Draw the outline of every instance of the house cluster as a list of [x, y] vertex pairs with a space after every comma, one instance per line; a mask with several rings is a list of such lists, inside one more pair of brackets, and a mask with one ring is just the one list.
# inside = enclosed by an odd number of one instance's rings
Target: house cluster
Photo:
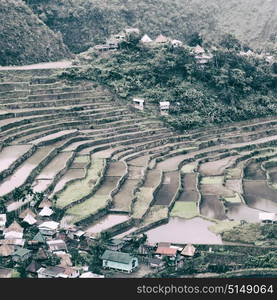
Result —
[[[119, 45], [121, 42], [126, 40], [130, 34], [140, 34], [140, 30], [137, 28], [127, 28], [122, 31], [116, 34], [111, 35], [106, 41], [106, 43], [104, 44], [94, 46], [94, 49], [100, 51], [114, 50], [118, 49]], [[148, 34], [144, 34], [140, 40], [141, 44], [155, 45], [170, 44], [174, 47], [179, 47], [183, 46], [183, 45], [182, 41], [176, 39], [172, 39], [161, 34], [156, 37], [155, 39], [151, 39]]]
[[[142, 244], [139, 248], [137, 255], [130, 255], [125, 246], [124, 240], [115, 240], [117, 246], [106, 250], [101, 257], [103, 264], [103, 268], [106, 269], [118, 270], [118, 271], [130, 273], [136, 270], [141, 262], [145, 263], [154, 271], [159, 271], [163, 269], [168, 265], [179, 267], [182, 267], [186, 260], [191, 258], [196, 255], [196, 248], [191, 244], [189, 244], [184, 247], [179, 247], [171, 245], [171, 243], [166, 243], [162, 242], [154, 245], [146, 242]], [[123, 252], [122, 249], [126, 249]]]
[[[14, 275], [14, 270], [6, 267], [12, 264], [15, 269], [22, 264], [27, 265], [26, 270], [27, 277], [50, 278], [101, 278], [104, 276], [90, 272], [87, 266], [81, 267], [75, 267], [72, 262], [72, 258], [68, 251], [68, 245], [75, 242], [75, 244], [81, 242], [84, 232], [74, 226], [71, 227], [66, 230], [62, 228], [60, 223], [50, 219], [54, 212], [51, 208], [52, 202], [46, 199], [39, 204], [37, 211], [33, 208], [27, 208], [21, 212], [15, 220], [7, 227], [7, 214], [0, 214], [0, 277], [10, 277]], [[57, 265], [54, 264], [57, 260]]]
[[249, 49], [248, 51], [241, 51], [240, 50], [239, 55], [246, 57], [252, 57], [258, 59], [263, 59], [270, 65], [274, 63], [275, 59], [274, 58], [270, 53], [266, 52], [257, 53]]

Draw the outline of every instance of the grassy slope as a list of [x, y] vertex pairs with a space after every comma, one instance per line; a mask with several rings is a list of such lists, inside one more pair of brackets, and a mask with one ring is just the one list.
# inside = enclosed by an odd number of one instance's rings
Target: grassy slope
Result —
[[70, 52], [63, 43], [61, 37], [49, 29], [32, 11], [24, 2], [12, 0], [0, 0], [0, 65], [16, 65], [52, 61], [59, 60], [70, 56]]

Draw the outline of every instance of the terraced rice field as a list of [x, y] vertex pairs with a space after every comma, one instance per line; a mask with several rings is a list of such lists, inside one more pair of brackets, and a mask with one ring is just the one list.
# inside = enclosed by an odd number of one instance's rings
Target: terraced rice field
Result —
[[[94, 82], [84, 81], [71, 82], [60, 78], [57, 73], [62, 71], [62, 69], [14, 70], [0, 70], [0, 197], [4, 196], [8, 209], [18, 209], [21, 204], [15, 203], [11, 193], [17, 188], [31, 183], [35, 191], [43, 192], [51, 199], [57, 196], [56, 207], [65, 210], [65, 215], [72, 223], [83, 224], [90, 233], [97, 233], [130, 218], [135, 220], [134, 226], [125, 230], [120, 236], [131, 234], [145, 227], [158, 226], [146, 232], [150, 241], [161, 241], [203, 243], [222, 243], [219, 237], [208, 229], [215, 224], [233, 224], [242, 220], [249, 222], [259, 222], [259, 212], [277, 212], [277, 117], [263, 119], [177, 134], [168, 129], [154, 115], [129, 110], [127, 106]], [[169, 222], [163, 225], [157, 226], [160, 220]]]

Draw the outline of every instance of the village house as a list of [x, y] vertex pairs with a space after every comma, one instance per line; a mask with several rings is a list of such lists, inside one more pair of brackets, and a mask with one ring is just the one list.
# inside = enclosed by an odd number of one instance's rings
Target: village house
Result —
[[125, 245], [125, 241], [120, 239], [112, 239], [107, 242], [106, 242], [105, 246], [108, 250], [117, 251], [121, 250], [124, 245]]
[[41, 264], [38, 262], [34, 260], [27, 266], [26, 270], [27, 272], [33, 275], [36, 275], [38, 270], [41, 268]]
[[4, 230], [4, 238], [7, 239], [22, 239], [23, 237], [23, 232], [24, 230], [15, 220], [9, 227]]
[[56, 234], [59, 226], [59, 223], [54, 221], [48, 221], [41, 223], [38, 227], [41, 234], [49, 236], [52, 236]]
[[48, 253], [45, 249], [41, 248], [40, 248], [34, 257], [35, 259], [39, 261], [43, 261], [48, 259]]
[[33, 239], [28, 241], [28, 245], [34, 248], [37, 248], [43, 244], [47, 243], [46, 242], [46, 240], [44, 236], [39, 232], [32, 238]]
[[135, 270], [138, 266], [138, 260], [137, 258], [132, 256], [128, 253], [118, 252], [116, 251], [106, 250], [102, 256], [101, 256], [103, 268], [108, 269], [112, 269], [121, 271], [129, 273]]
[[55, 255], [58, 256], [61, 260], [59, 266], [66, 267], [72, 267], [73, 265], [71, 259], [71, 255], [65, 252], [55, 252]]
[[23, 220], [23, 222], [24, 222], [31, 226], [35, 224], [36, 222], [37, 224], [37, 221], [33, 216], [28, 214]]
[[178, 48], [176, 47], [180, 47], [184, 44], [179, 40], [174, 39], [172, 40], [171, 41], [172, 46]]
[[276, 223], [277, 221], [276, 214], [274, 213], [270, 213], [260, 212], [259, 214], [259, 218], [260, 222], [270, 224]]
[[81, 274], [79, 278], [105, 278], [105, 276], [103, 275], [97, 274], [90, 272], [86, 272], [82, 274]]
[[149, 258], [148, 262], [150, 267], [156, 269], [156, 270], [160, 270], [164, 268], [166, 263], [165, 262], [165, 261], [159, 258]]
[[39, 212], [39, 216], [44, 217], [50, 217], [54, 212], [52, 209], [47, 206], [46, 206]]
[[12, 278], [13, 276], [14, 271], [13, 269], [0, 267], [0, 278]]
[[33, 217], [34, 219], [36, 216], [36, 214], [29, 208], [26, 209], [20, 213], [19, 218], [22, 219], [26, 218], [28, 215]]
[[144, 108], [144, 106], [145, 100], [140, 98], [133, 98], [133, 105], [136, 109], [143, 110]]
[[46, 268], [40, 268], [37, 272], [38, 278], [53, 278], [64, 277], [63, 274], [65, 270], [65, 268], [64, 267], [56, 266], [50, 266]]
[[32, 251], [24, 248], [20, 248], [22, 249], [19, 249], [13, 253], [12, 258], [14, 261], [18, 262], [22, 262], [26, 260], [31, 257]]
[[181, 251], [181, 255], [189, 257], [193, 257], [195, 254], [196, 248], [191, 244], [187, 244], [189, 245], [186, 245], [184, 249]]
[[50, 251], [52, 252], [63, 251], [67, 251], [67, 247], [64, 241], [60, 239], [58, 240], [53, 240], [47, 241], [47, 245], [48, 245]]
[[39, 204], [39, 208], [42, 209], [45, 207], [47, 207], [51, 208], [52, 206], [52, 202], [48, 199], [47, 198], [45, 199]]
[[61, 277], [66, 278], [78, 278], [80, 275], [79, 270], [77, 268], [71, 267], [66, 267], [63, 273], [63, 274], [60, 275]]
[[148, 43], [152, 43], [153, 41], [146, 33], [141, 39], [140, 41], [143, 43], [147, 44]]
[[15, 250], [14, 246], [10, 245], [1, 245], [0, 248], [0, 257], [7, 257], [11, 256], [14, 252]]
[[156, 38], [154, 42], [157, 44], [165, 44], [171, 41], [170, 40], [170, 39], [161, 34], [162, 35], [160, 35]]
[[2, 239], [4, 240], [0, 240], [0, 245], [11, 245], [15, 247], [15, 249], [18, 249], [24, 246], [25, 242], [25, 239]]
[[0, 231], [3, 231], [5, 228], [7, 219], [6, 214], [0, 214]]
[[158, 258], [162, 259], [166, 257], [168, 257], [171, 261], [175, 261], [177, 257], [177, 251], [178, 249], [174, 247], [168, 246], [168, 244], [166, 243], [164, 244], [159, 244], [155, 252], [155, 257]]

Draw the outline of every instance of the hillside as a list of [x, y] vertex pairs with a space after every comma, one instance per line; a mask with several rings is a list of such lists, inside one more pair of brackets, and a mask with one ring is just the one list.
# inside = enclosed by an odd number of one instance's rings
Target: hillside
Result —
[[203, 9], [198, 9], [198, 3], [195, 4], [188, 0], [150, 0], [137, 1], [133, 0], [79, 0], [75, 1], [65, 0], [26, 0], [27, 3], [40, 18], [55, 32], [61, 32], [64, 42], [74, 53], [78, 53], [87, 50], [89, 47], [104, 41], [110, 34], [118, 32], [127, 26], [138, 27], [146, 32], [153, 37], [161, 33], [166, 35], [170, 35], [183, 40], [188, 40], [194, 32], [200, 32], [207, 37], [212, 36], [217, 32], [216, 23], [213, 17], [215, 8], [207, 6]]
[[0, 3], [0, 65], [18, 65], [58, 60], [71, 56], [67, 47], [63, 44], [61, 36], [50, 30], [38, 17], [34, 15], [31, 9], [21, 0], [1, 0]]
[[253, 47], [262, 47], [267, 46], [271, 49], [276, 43], [276, 32], [277, 4], [276, 0], [232, 0], [228, 1], [222, 0], [159, 0], [144, 0], [140, 1], [130, 0], [79, 0], [75, 1], [65, 0], [24, 0], [33, 10], [53, 31], [61, 33], [65, 43], [75, 54], [86, 50], [91, 46], [101, 42], [111, 34], [119, 31], [127, 26], [138, 27], [153, 37], [161, 33], [189, 42], [195, 32], [200, 33], [206, 42], [217, 40], [220, 33], [232, 33], [243, 42], [248, 43]]
[[[102, 55], [93, 49], [79, 56], [81, 64], [89, 64], [88, 68], [70, 71], [67, 75], [74, 78], [83, 78], [97, 81], [106, 86], [121, 98], [131, 102], [134, 96], [145, 98], [148, 103], [154, 105], [158, 109], [159, 101], [171, 101], [171, 113], [166, 119], [175, 129], [186, 130], [202, 126], [206, 127], [213, 124], [228, 123], [273, 115], [277, 112], [276, 91], [276, 77], [271, 72], [270, 65], [263, 59], [242, 56], [237, 49], [217, 46], [217, 50], [206, 49], [208, 53], [212, 52], [212, 57], [207, 64], [199, 64], [192, 52], [193, 48], [187, 46], [173, 47], [170, 43], [162, 45], [156, 44], [148, 46], [139, 42], [140, 37], [131, 37], [129, 41], [121, 43], [120, 50], [108, 55]], [[232, 40], [228, 40], [229, 35], [221, 43], [230, 47]]]
[[215, 5], [216, 17], [219, 27], [223, 32], [227, 32], [235, 35], [239, 39], [249, 44], [254, 47], [260, 47], [265, 44], [272, 45], [277, 43], [277, 38], [276, 34], [277, 30], [277, 2], [274, 0], [231, 0], [227, 1], [223, 0], [211, 0], [207, 1], [199, 0], [194, 1], [198, 1], [201, 5], [205, 6]]

